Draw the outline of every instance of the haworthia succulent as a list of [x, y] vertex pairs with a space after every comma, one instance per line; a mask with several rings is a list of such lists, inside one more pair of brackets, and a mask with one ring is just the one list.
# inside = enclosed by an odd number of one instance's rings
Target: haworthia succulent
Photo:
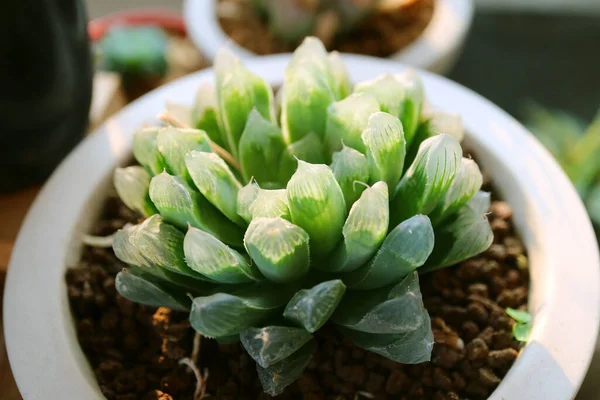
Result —
[[157, 143], [157, 139], [159, 128], [153, 128], [144, 128], [140, 129], [134, 133], [133, 144], [133, 153], [136, 160], [153, 175], [161, 173], [165, 167], [164, 161], [158, 149]]
[[397, 285], [374, 290], [355, 292], [344, 298], [336, 310], [332, 320], [335, 324], [357, 331], [380, 334], [406, 333], [414, 330], [424, 323], [428, 316], [425, 311], [419, 286], [418, 273], [412, 272], [404, 278]]
[[310, 164], [302, 161], [298, 161], [298, 169], [288, 183], [287, 188], [288, 202], [293, 223], [304, 229], [311, 238], [311, 252], [317, 255], [326, 254], [334, 248], [342, 237], [342, 229], [346, 215], [346, 208], [343, 193], [330, 168], [325, 165]]
[[275, 288], [262, 285], [255, 285], [233, 293], [218, 293], [213, 295], [194, 298], [190, 314], [190, 323], [195, 330], [204, 336], [211, 338], [225, 337], [238, 334], [251, 327], [259, 326], [284, 307], [290, 295], [289, 290], [284, 287]]
[[477, 215], [483, 215], [489, 211], [491, 203], [491, 193], [483, 191], [479, 191], [468, 201], [467, 205], [474, 210]]
[[371, 80], [362, 82], [355, 85], [354, 93], [370, 93], [376, 98], [380, 106], [380, 110], [390, 114], [398, 118], [401, 116], [405, 97], [405, 89], [403, 84], [398, 81], [395, 77], [389, 74], [383, 74]]
[[153, 307], [165, 307], [179, 311], [188, 311], [190, 307], [190, 300], [180, 292], [173, 288], [167, 288], [164, 284], [157, 280], [152, 278], [138, 269], [134, 268], [128, 268], [118, 273], [115, 279], [115, 286], [119, 294], [125, 298], [136, 303], [142, 304]]
[[254, 108], [249, 116], [240, 140], [239, 147], [239, 159], [242, 169], [242, 173], [245, 180], [248, 180], [253, 177], [259, 184], [272, 183], [283, 186], [280, 182], [280, 176], [279, 166], [281, 157], [286, 148], [281, 130], [274, 124], [266, 119]]
[[380, 355], [393, 361], [405, 364], [417, 364], [431, 360], [431, 354], [434, 343], [433, 333], [431, 327], [431, 322], [425, 310], [427, 316], [423, 324], [419, 325], [416, 329], [405, 333], [393, 334], [375, 334], [352, 330], [343, 327], [339, 328], [342, 333], [348, 337], [358, 346], [366, 350]]
[[452, 265], [478, 254], [488, 249], [492, 243], [493, 239], [493, 233], [486, 216], [476, 212], [466, 204], [459, 211], [456, 216], [435, 230], [436, 243], [430, 258], [422, 272], [424, 272]]
[[170, 175], [164, 172], [152, 178], [150, 186], [150, 197], [164, 219], [184, 231], [189, 225], [204, 230], [214, 235], [219, 239], [227, 244], [239, 247], [242, 243], [243, 230], [225, 217], [208, 201], [198, 192], [192, 188], [183, 178]]
[[224, 148], [229, 150], [229, 145], [219, 125], [218, 103], [217, 94], [214, 86], [206, 82], [202, 82], [197, 92], [192, 110], [192, 123], [195, 128], [205, 131], [208, 135], [211, 141]]
[[396, 224], [416, 214], [430, 214], [445, 195], [454, 178], [462, 160], [462, 150], [457, 140], [451, 136], [443, 134], [429, 138], [422, 143], [415, 159], [398, 185], [390, 206], [392, 224]]
[[275, 396], [283, 393], [284, 389], [300, 377], [309, 363], [315, 351], [315, 341], [311, 340], [300, 349], [280, 362], [274, 364], [267, 368], [263, 368], [259, 365], [257, 365], [258, 376], [264, 391], [271, 396]]
[[139, 267], [150, 273], [155, 269], [159, 267], [175, 273], [197, 279], [206, 279], [186, 265], [184, 260], [183, 245], [184, 234], [176, 228], [164, 222], [160, 216], [154, 215], [140, 224], [122, 229], [115, 233], [113, 241], [113, 249], [117, 257], [125, 263]]
[[231, 171], [228, 165], [216, 154], [196, 151], [186, 154], [186, 164], [189, 173], [195, 185], [205, 198], [208, 200], [228, 218], [233, 222], [239, 225], [244, 225], [244, 220], [237, 214], [237, 195], [242, 186]]
[[377, 252], [385, 238], [388, 231], [389, 221], [388, 190], [385, 182], [379, 182], [365, 190], [360, 198], [352, 207], [342, 230], [343, 240], [331, 254], [323, 262], [322, 269], [334, 272], [350, 272], [364, 265]]
[[189, 180], [189, 176], [185, 162], [185, 157], [187, 153], [195, 150], [205, 152], [212, 152], [209, 139], [207, 135], [204, 131], [193, 129], [185, 129], [169, 127], [159, 129], [157, 140], [158, 149], [162, 156], [167, 169], [171, 174], [181, 176]]
[[478, 166], [472, 159], [462, 158], [461, 163], [452, 182], [443, 198], [432, 213], [430, 217], [435, 225], [439, 224], [445, 219], [453, 215], [473, 197], [482, 186], [483, 178]]
[[309, 289], [304, 289], [297, 292], [287, 305], [283, 314], [286, 319], [302, 327], [307, 331], [313, 333], [322, 327], [329, 319], [342, 299], [346, 290], [345, 286], [341, 280], [333, 280], [323, 282]]
[[422, 82], [419, 76], [413, 70], [409, 70], [402, 73], [396, 74], [395, 78], [401, 83], [404, 88], [405, 95], [402, 105], [402, 110], [399, 117], [401, 119], [404, 130], [407, 146], [410, 146], [420, 121], [424, 98], [424, 90]]
[[279, 326], [268, 326], [263, 328], [249, 328], [240, 333], [240, 341], [248, 353], [256, 362], [261, 368], [267, 368], [287, 358], [297, 351], [312, 339], [312, 335], [304, 329], [291, 327]]
[[245, 234], [244, 243], [247, 250], [259, 269], [265, 277], [274, 282], [288, 282], [296, 280], [307, 273], [310, 261], [309, 246], [309, 236], [303, 229], [282, 218], [257, 218], [252, 220]]
[[333, 154], [333, 160], [331, 168], [338, 183], [343, 193], [348, 210], [360, 196], [365, 189], [365, 185], [369, 180], [369, 164], [366, 157], [358, 151], [345, 145], [340, 151]]
[[229, 148], [234, 156], [238, 156], [238, 144], [250, 113], [255, 107], [265, 119], [275, 121], [274, 101], [272, 89], [265, 80], [247, 69], [229, 49], [224, 48], [216, 55], [214, 68], [217, 82], [216, 86], [221, 126], [226, 136]]
[[465, 129], [461, 118], [459, 114], [448, 113], [436, 110], [429, 113], [428, 118], [428, 128], [429, 136], [433, 136], [439, 134], [447, 134], [452, 136], [460, 142], [463, 140], [465, 133]]
[[291, 220], [286, 191], [285, 189], [269, 190], [259, 189], [255, 199], [250, 206], [250, 213], [253, 219], [256, 218], [282, 218], [287, 220]]
[[370, 181], [373, 183], [378, 181], [382, 181], [386, 182], [389, 188], [395, 188], [399, 181], [403, 170], [406, 151], [406, 144], [402, 125], [399, 119], [387, 113], [381, 112], [377, 112], [369, 117], [367, 128], [362, 132], [362, 139], [366, 147], [366, 156], [368, 161]]
[[355, 93], [344, 99], [331, 104], [327, 109], [326, 134], [326, 141], [330, 152], [341, 150], [343, 144], [364, 153], [366, 149], [363, 141], [361, 135], [368, 125], [369, 117], [380, 110], [379, 104], [374, 96], [368, 93]]
[[350, 94], [352, 90], [352, 86], [349, 77], [348, 72], [340, 56], [339, 52], [333, 51], [328, 56], [329, 60], [332, 70], [335, 82], [334, 91], [338, 100], [346, 97]]
[[143, 168], [138, 166], [132, 166], [124, 168], [116, 168], [114, 173], [113, 182], [119, 196], [126, 206], [135, 211], [147, 217], [156, 214], [158, 211], [152, 202], [148, 194], [151, 179], [151, 175]]
[[237, 202], [237, 212], [245, 221], [249, 223], [252, 219], [252, 214], [250, 208], [257, 196], [259, 192], [260, 188], [258, 184], [252, 179], [248, 184], [243, 187], [238, 191]]
[[332, 69], [322, 44], [318, 44], [314, 39], [307, 39], [296, 51], [285, 72], [281, 122], [284, 136], [288, 143], [296, 142], [310, 133], [313, 133], [324, 139], [328, 105], [336, 101], [335, 82]]
[[287, 149], [282, 155], [280, 163], [279, 173], [281, 182], [288, 182], [298, 167], [298, 159], [313, 164], [322, 164], [326, 162], [324, 145], [320, 138], [315, 133], [310, 133], [298, 141], [288, 145]]
[[366, 265], [343, 276], [344, 283], [350, 288], [357, 290], [367, 290], [380, 288], [397, 282], [424, 264], [432, 252], [434, 245], [434, 232], [428, 217], [421, 215], [417, 215], [403, 222], [394, 228], [386, 238], [374, 258]]
[[185, 236], [183, 244], [186, 264], [192, 269], [213, 281], [228, 284], [248, 283], [264, 279], [260, 273], [254, 265], [250, 265], [246, 259], [240, 253], [226, 245], [222, 242], [210, 234], [196, 228], [190, 227]]

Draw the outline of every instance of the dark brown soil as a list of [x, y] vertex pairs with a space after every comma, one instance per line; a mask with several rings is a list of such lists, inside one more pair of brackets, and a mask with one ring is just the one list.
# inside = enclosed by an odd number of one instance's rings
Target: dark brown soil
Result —
[[[332, 327], [326, 327], [317, 333], [318, 349], [306, 372], [280, 399], [336, 400], [373, 399], [432, 399], [436, 400], [485, 399], [495, 389], [518, 355], [519, 345], [511, 336], [512, 321], [504, 312], [504, 307], [525, 308], [528, 294], [528, 277], [527, 260], [523, 246], [513, 230], [511, 221], [512, 211], [505, 202], [493, 202], [490, 218], [496, 236], [494, 244], [486, 253], [453, 267], [422, 276], [421, 282], [425, 304], [431, 316], [435, 339], [432, 361], [418, 365], [402, 365], [359, 349], [343, 339]], [[69, 295], [80, 343], [96, 374], [102, 390], [108, 399], [125, 400], [141, 399], [146, 400], [192, 399], [196, 383], [194, 375], [178, 361], [191, 355], [194, 334], [186, 320], [186, 315], [161, 308], [157, 310], [129, 302], [115, 293], [114, 276], [124, 265], [117, 260], [110, 249], [85, 248], [81, 263], [67, 273]], [[200, 371], [208, 370], [207, 393], [214, 399], [266, 399], [256, 375], [254, 363], [239, 345], [219, 345], [214, 341], [202, 339], [200, 357]], [[110, 199], [96, 233], [109, 234], [127, 222], [135, 222], [137, 217], [115, 199]]]
[[[433, 16], [434, 0], [419, 0], [394, 12], [385, 12], [375, 13], [360, 24], [356, 29], [349, 33], [335, 37], [332, 43], [327, 43], [328, 50], [337, 50], [341, 52], [363, 54], [381, 57], [387, 57], [406, 47], [422, 34]], [[285, 43], [276, 38], [269, 30], [267, 25], [248, 5], [248, 0], [221, 0], [221, 4], [226, 2], [233, 6], [227, 15], [221, 15], [219, 19], [222, 28], [235, 42], [257, 54], [268, 54], [290, 52], [297, 48], [297, 43]]]

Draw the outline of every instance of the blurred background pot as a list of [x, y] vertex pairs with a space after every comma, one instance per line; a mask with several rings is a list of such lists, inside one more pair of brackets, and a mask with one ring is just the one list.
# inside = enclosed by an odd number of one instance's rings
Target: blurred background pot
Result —
[[[386, 1], [382, 3], [406, 3], [406, 14], [418, 12], [417, 7], [427, 4], [428, 10], [424, 10], [423, 15], [415, 15], [415, 19], [424, 18], [428, 21], [420, 28], [411, 27], [411, 29], [420, 29], [417, 37], [411, 37], [407, 45], [387, 56], [410, 66], [426, 69], [443, 75], [453, 67], [461, 51], [473, 18], [473, 0], [412, 0], [402, 2], [394, 1]], [[248, 14], [249, 0], [222, 1], [218, 0], [184, 0], [184, 16], [189, 35], [200, 50], [209, 60], [213, 60], [218, 50], [225, 44], [242, 58], [255, 56], [258, 51], [251, 51], [238, 43], [245, 40], [237, 36], [233, 38], [226, 33], [220, 20], [234, 17], [236, 13]], [[248, 44], [273, 38], [266, 27], [254, 21], [254, 25], [246, 27]], [[364, 32], [351, 37], [345, 45], [341, 46], [340, 51], [356, 53], [362, 53], [361, 49], [368, 47], [366, 43], [361, 47], [354, 46], [352, 41], [357, 41], [368, 35]], [[402, 31], [383, 33], [377, 37], [370, 38], [372, 42], [394, 40]], [[260, 53], [291, 51], [295, 46], [280, 46], [276, 45], [261, 49]], [[386, 18], [382, 16], [372, 16], [373, 23], [377, 23], [377, 18]], [[235, 7], [240, 8], [239, 4], [245, 5], [246, 9], [236, 11]], [[333, 46], [328, 46], [330, 50], [337, 50], [335, 41]], [[375, 50], [366, 55], [381, 55]], [[227, 26], [239, 23], [227, 21]], [[416, 21], [417, 26], [423, 21]], [[242, 15], [240, 21], [246, 20]]]

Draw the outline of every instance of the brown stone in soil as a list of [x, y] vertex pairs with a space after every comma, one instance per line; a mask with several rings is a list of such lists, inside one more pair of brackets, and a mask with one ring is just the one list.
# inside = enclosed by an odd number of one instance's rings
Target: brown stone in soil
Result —
[[[328, 46], [328, 50], [337, 50], [341, 52], [363, 54], [386, 58], [407, 46], [420, 36], [429, 23], [433, 15], [435, 0], [418, 0], [407, 6], [396, 9], [390, 12], [377, 12], [365, 19], [359, 26], [347, 33], [337, 35]], [[260, 18], [249, 6], [247, 0], [220, 0], [221, 3], [226, 2], [233, 6], [233, 11], [219, 16], [219, 23], [228, 36], [240, 45], [259, 55], [290, 52], [295, 49], [298, 43], [286, 43], [276, 38], [268, 28], [267, 23]]]
[[[423, 298], [431, 317], [435, 340], [431, 362], [410, 366], [402, 365], [356, 347], [328, 325], [316, 334], [319, 350], [298, 382], [292, 385], [281, 399], [313, 399], [317, 400], [366, 398], [385, 399], [483, 399], [488, 397], [506, 373], [518, 355], [519, 344], [510, 336], [513, 322], [505, 313], [504, 308], [508, 303], [517, 308], [526, 308], [528, 280], [527, 261], [521, 242], [511, 234], [510, 214], [504, 206], [493, 202], [492, 223], [502, 218], [509, 225], [503, 237], [486, 253], [457, 266], [423, 275], [421, 279]], [[114, 276], [123, 266], [110, 250], [87, 248], [78, 268], [69, 270], [66, 277], [70, 299], [80, 343], [95, 372], [102, 391], [109, 400], [140, 399], [147, 400], [192, 399], [196, 380], [187, 368], [179, 366], [178, 360], [191, 354], [193, 334], [185, 313], [179, 313], [163, 308], [154, 309], [133, 304], [114, 292]], [[208, 392], [215, 399], [269, 399], [261, 391], [254, 364], [239, 344], [223, 345], [203, 338], [199, 367], [209, 369]], [[137, 216], [117, 204], [106, 211], [105, 219], [119, 222], [103, 224], [99, 229], [137, 220]]]

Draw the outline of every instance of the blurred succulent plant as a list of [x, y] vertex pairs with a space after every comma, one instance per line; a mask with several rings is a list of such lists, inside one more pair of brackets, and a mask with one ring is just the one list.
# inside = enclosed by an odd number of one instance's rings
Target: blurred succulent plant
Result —
[[[206, 129], [144, 128], [134, 135], [134, 154], [140, 165], [116, 170], [114, 183], [124, 203], [148, 218], [141, 224], [123, 229], [115, 234], [113, 247], [117, 256], [131, 266], [118, 274], [115, 286], [124, 297], [139, 303], [190, 311], [191, 326], [203, 336], [223, 341], [239, 340], [256, 363], [264, 391], [274, 396], [299, 377], [314, 352], [313, 334], [329, 321], [359, 346], [401, 363], [419, 363], [430, 359], [433, 342], [430, 320], [420, 294], [418, 272], [448, 266], [484, 251], [492, 243], [492, 232], [485, 216], [490, 198], [479, 191], [483, 179], [475, 162], [463, 157], [459, 141], [449, 134], [439, 134], [432, 127], [443, 131], [443, 117], [422, 122], [423, 88], [417, 75], [411, 72], [396, 76], [388, 75], [357, 85], [353, 95], [349, 93], [350, 83], [338, 57], [332, 60], [319, 40], [308, 37], [294, 54], [285, 72], [280, 119], [276, 118], [274, 97], [268, 83], [247, 69], [226, 50], [219, 55], [215, 65], [216, 87], [204, 85], [193, 112], [195, 125]], [[413, 160], [408, 164], [406, 155], [414, 153]]]
[[326, 41], [330, 40], [337, 33], [346, 32], [351, 30], [366, 17], [372, 13], [380, 4], [385, 3], [388, 9], [395, 3], [397, 8], [406, 1], [390, 0], [385, 1], [379, 0], [251, 0], [252, 4], [259, 14], [268, 20], [270, 30], [278, 38], [289, 43], [297, 43], [306, 36], [314, 35]]
[[595, 226], [597, 234], [600, 234], [600, 111], [590, 125], [586, 127], [585, 123], [572, 116], [562, 112], [548, 110], [538, 105], [532, 104], [528, 108], [526, 114], [526, 123], [529, 128], [556, 158], [577, 189], [585, 204], [591, 219]]

